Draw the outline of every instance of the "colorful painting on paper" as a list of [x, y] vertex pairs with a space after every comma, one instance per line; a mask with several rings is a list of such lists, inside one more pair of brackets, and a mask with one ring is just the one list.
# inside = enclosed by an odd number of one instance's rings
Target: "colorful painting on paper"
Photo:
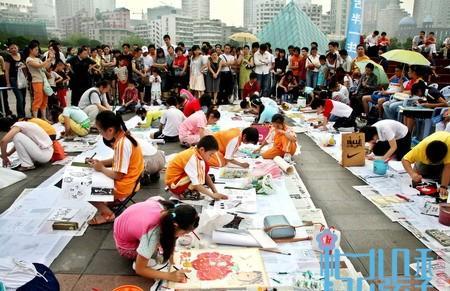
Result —
[[186, 274], [189, 278], [186, 283], [178, 283], [170, 282], [168, 287], [176, 289], [212, 289], [225, 288], [264, 287], [268, 286], [267, 276], [264, 267], [263, 261], [258, 249], [250, 248], [237, 248], [233, 249], [218, 249], [181, 251], [174, 254], [175, 265], [192, 271]]

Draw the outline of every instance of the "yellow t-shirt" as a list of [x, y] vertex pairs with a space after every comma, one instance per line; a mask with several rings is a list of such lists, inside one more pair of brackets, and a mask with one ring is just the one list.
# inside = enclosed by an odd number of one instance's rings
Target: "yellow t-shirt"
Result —
[[36, 124], [42, 128], [49, 136], [55, 135], [56, 137], [56, 131], [54, 127], [51, 124], [44, 120], [39, 118], [32, 118], [27, 121]]
[[424, 139], [410, 151], [404, 156], [404, 159], [412, 163], [419, 162], [425, 164], [431, 164], [429, 160], [427, 159], [426, 154], [426, 149], [429, 144], [434, 141], [440, 141], [444, 142], [447, 146], [448, 150], [446, 155], [443, 161], [444, 164], [450, 164], [450, 133], [445, 131], [439, 131], [429, 136]]

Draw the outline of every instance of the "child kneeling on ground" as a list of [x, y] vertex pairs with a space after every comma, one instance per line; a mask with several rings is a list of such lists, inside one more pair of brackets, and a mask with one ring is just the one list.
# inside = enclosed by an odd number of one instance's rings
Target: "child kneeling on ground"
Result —
[[187, 271], [183, 269], [171, 272], [159, 271], [167, 266], [174, 252], [177, 238], [192, 232], [199, 225], [199, 217], [197, 211], [191, 206], [186, 204], [175, 206], [170, 202], [163, 201], [147, 200], [147, 201], [134, 204], [126, 209], [114, 222], [114, 238], [117, 250], [121, 256], [130, 259], [135, 260], [135, 270], [137, 274], [143, 277], [154, 280], [164, 280], [178, 282], [186, 282], [186, 276], [184, 275]]
[[288, 153], [291, 157], [295, 154], [297, 147], [297, 140], [295, 132], [291, 128], [286, 125], [283, 115], [279, 114], [275, 114], [272, 118], [272, 127], [270, 132], [266, 139], [262, 142], [261, 146], [254, 152], [260, 152], [263, 147], [268, 144], [273, 143], [273, 146], [269, 149], [260, 155], [265, 159], [272, 159], [278, 156], [284, 158]]
[[[218, 149], [219, 147], [215, 138], [209, 135], [204, 137], [198, 142], [197, 146], [192, 147], [177, 154], [168, 164], [165, 177], [165, 182], [170, 191], [181, 199], [200, 200], [200, 193], [217, 200], [222, 199], [227, 199], [227, 195], [219, 194], [211, 178], [208, 174], [209, 168], [208, 162]], [[204, 185], [205, 183], [209, 188], [208, 190]]]
[[258, 130], [253, 127], [247, 127], [242, 132], [239, 128], [234, 128], [227, 130], [217, 132], [213, 134], [217, 141], [219, 146], [219, 150], [212, 156], [209, 162], [210, 166], [217, 167], [224, 167], [229, 163], [237, 165], [244, 168], [248, 168], [249, 164], [245, 162], [240, 162], [234, 159], [234, 155], [237, 151], [241, 144], [252, 144], [256, 145], [258, 143], [259, 135]]

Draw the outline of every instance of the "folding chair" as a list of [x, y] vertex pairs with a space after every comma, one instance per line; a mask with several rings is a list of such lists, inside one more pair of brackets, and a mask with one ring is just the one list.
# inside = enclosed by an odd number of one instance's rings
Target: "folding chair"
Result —
[[116, 217], [120, 215], [126, 208], [129, 203], [131, 202], [132, 204], [136, 203], [133, 199], [137, 192], [136, 189], [137, 189], [139, 184], [140, 184], [140, 180], [142, 176], [143, 173], [141, 173], [136, 181], [132, 191], [130, 195], [125, 199], [115, 204], [111, 209], [114, 213]]

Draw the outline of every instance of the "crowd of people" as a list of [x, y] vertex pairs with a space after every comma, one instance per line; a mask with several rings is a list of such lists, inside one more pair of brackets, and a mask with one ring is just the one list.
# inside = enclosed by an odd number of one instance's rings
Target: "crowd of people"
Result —
[[[0, 120], [1, 130], [8, 132], [0, 142], [3, 167], [11, 164], [9, 157], [16, 150], [21, 162], [19, 170], [33, 170], [36, 163], [47, 163], [55, 155], [55, 133], [49, 123], [60, 122], [65, 126], [64, 137], [84, 136], [94, 129], [102, 135], [104, 143], [114, 149], [114, 157], [108, 160], [86, 159], [87, 164], [114, 180], [114, 198], [121, 201], [130, 195], [144, 169], [144, 160], [139, 143], [131, 136], [122, 119], [122, 113], [132, 113], [142, 118], [139, 127], [149, 128], [155, 120], [159, 120], [159, 130], [151, 137], [179, 143], [187, 149], [177, 154], [168, 164], [165, 176], [166, 188], [178, 199], [200, 199], [202, 194], [217, 200], [228, 198], [218, 192], [208, 172], [210, 166], [222, 167], [229, 163], [245, 168], [250, 166], [233, 158], [240, 144], [258, 144], [260, 135], [256, 127], [210, 132], [207, 127], [217, 123], [221, 116], [217, 106], [239, 100], [243, 112], [253, 113], [257, 124], [270, 123], [271, 131], [254, 152], [266, 159], [281, 157], [287, 160], [297, 151], [297, 136], [288, 124], [281, 108], [310, 107], [323, 117], [323, 122], [313, 126], [329, 131], [328, 123], [332, 121], [336, 130], [358, 130], [364, 133], [374, 155], [387, 160], [394, 158], [401, 160], [414, 182], [419, 182], [424, 176], [440, 179], [440, 192], [445, 193], [450, 182], [450, 121], [447, 109], [448, 101], [438, 89], [429, 86], [429, 67], [399, 65], [387, 84], [380, 84], [371, 60], [382, 61], [379, 54], [388, 50], [390, 43], [386, 33], [376, 31], [357, 46], [357, 55], [354, 59], [336, 42], [330, 42], [327, 48], [320, 48], [314, 41], [307, 47], [272, 48], [269, 43], [255, 43], [238, 48], [226, 44], [213, 46], [206, 42], [187, 49], [182, 42], [174, 46], [169, 35], [164, 36], [165, 45], [159, 48], [152, 44], [141, 47], [124, 43], [121, 52], [108, 46], [71, 48], [64, 54], [59, 43], [51, 41], [46, 52], [42, 53], [39, 42], [33, 41], [21, 52], [16, 44], [10, 43], [4, 65], [5, 85], [11, 88], [17, 99], [16, 116], [12, 116], [7, 97], [3, 97], [5, 114], [11, 117]], [[149, 278], [181, 281], [185, 279], [182, 271], [167, 273], [148, 267], [148, 261], [156, 256], [165, 262], [173, 252], [176, 238], [197, 228], [199, 217], [191, 206], [176, 207], [165, 203], [152, 201], [132, 205], [118, 219], [106, 203], [94, 203], [99, 212], [89, 223], [95, 225], [114, 222], [114, 239], [121, 255], [136, 260], [136, 273]], [[436, 128], [444, 131], [428, 136], [410, 152], [416, 119], [431, 118], [430, 112], [404, 111], [400, 120], [399, 109], [405, 103], [392, 97], [399, 92], [415, 103], [425, 108], [443, 108]], [[434, 36], [430, 33], [426, 38], [422, 34], [413, 40], [412, 48], [432, 59], [437, 53]], [[25, 111], [26, 88], [29, 88], [32, 102], [30, 115]], [[157, 105], [166, 104], [166, 110], [148, 112], [144, 105]], [[12, 150], [6, 147], [11, 141], [15, 145]], [[129, 228], [130, 223], [137, 227]]]

